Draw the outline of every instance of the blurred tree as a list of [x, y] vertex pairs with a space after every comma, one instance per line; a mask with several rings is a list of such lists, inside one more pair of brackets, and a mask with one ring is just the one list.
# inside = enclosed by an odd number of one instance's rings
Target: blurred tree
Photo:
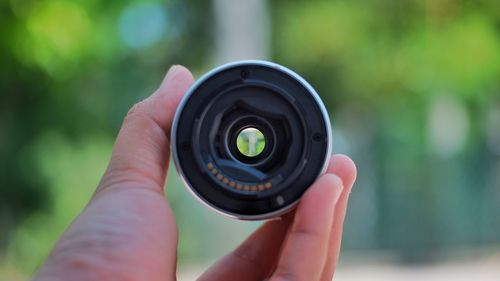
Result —
[[[490, 190], [488, 184], [500, 188], [500, 182], [486, 183], [489, 168], [496, 162], [490, 162], [489, 152], [484, 149], [486, 103], [500, 93], [500, 18], [498, 1], [483, 1], [475, 2], [455, 0], [421, 1], [290, 1], [274, 0], [272, 8], [274, 43], [273, 49], [276, 60], [295, 69], [311, 82], [326, 102], [333, 116], [334, 131], [338, 137], [349, 139], [344, 145], [354, 157], [359, 167], [359, 180], [351, 206], [352, 219], [347, 221], [345, 245], [355, 248], [385, 248], [398, 250], [404, 259], [410, 261], [428, 260], [433, 254], [452, 245], [500, 241], [476, 229], [488, 228], [500, 238], [500, 222], [491, 223], [488, 215], [479, 211], [485, 208], [500, 216], [500, 199], [485, 200], [483, 190]], [[376, 199], [376, 208], [370, 212], [363, 211], [366, 207], [356, 202], [368, 202]], [[359, 224], [370, 225], [374, 221], [377, 227], [367, 227]]]
[[[55, 0], [25, 1], [14, 0], [0, 2], [0, 160], [0, 257], [14, 228], [36, 210], [53, 208], [54, 184], [47, 181], [47, 169], [52, 168], [50, 162], [36, 160], [36, 155], [43, 152], [48, 147], [38, 145], [40, 140], [55, 133], [66, 141], [80, 143], [83, 138], [87, 142], [93, 142], [93, 136], [106, 136], [111, 139], [115, 135], [123, 117], [130, 106], [153, 91], [171, 64], [181, 63], [197, 69], [206, 61], [206, 54], [210, 52], [211, 39], [210, 26], [211, 21], [210, 3], [196, 0], [184, 1], [124, 1], [120, 2], [100, 1], [71, 1]], [[76, 170], [79, 164], [68, 162]], [[52, 147], [52, 151], [57, 154], [57, 148]]]
[[[393, 249], [408, 261], [429, 260], [434, 254], [457, 246], [500, 242], [500, 176], [500, 130], [500, 1], [488, 0], [326, 1], [274, 0], [253, 5], [257, 15], [270, 7], [271, 58], [301, 73], [319, 92], [333, 116], [335, 152], [346, 152], [353, 155], [359, 167], [359, 175], [345, 230], [345, 249]], [[114, 137], [128, 108], [154, 90], [170, 64], [181, 63], [199, 73], [213, 62], [214, 47], [214, 17], [211, 1], [193, 0], [106, 1], [62, 0], [9, 0], [0, 2], [0, 236], [0, 261], [7, 250], [8, 259], [23, 265], [24, 271], [29, 272], [41, 261], [53, 242], [91, 194], [105, 164]], [[212, 238], [217, 241], [217, 229], [246, 229], [240, 225], [205, 212], [182, 190], [171, 188], [168, 193], [179, 220], [181, 237], [180, 257], [207, 257], [231, 245], [226, 239], [221, 243], [203, 243]], [[267, 17], [252, 29], [252, 17], [246, 14], [245, 20], [237, 24], [251, 30], [267, 28]], [[267, 56], [267, 34], [254, 44]], [[239, 20], [236, 16], [217, 23]], [[228, 46], [237, 46], [239, 42], [226, 42]], [[241, 236], [231, 235], [234, 244]]]

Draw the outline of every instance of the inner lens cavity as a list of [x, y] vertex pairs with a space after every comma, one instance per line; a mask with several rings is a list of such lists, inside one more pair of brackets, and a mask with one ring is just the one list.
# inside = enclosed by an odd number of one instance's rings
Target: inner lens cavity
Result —
[[236, 144], [239, 152], [244, 155], [248, 157], [255, 157], [261, 154], [264, 150], [266, 146], [266, 140], [264, 134], [258, 129], [254, 127], [249, 127], [240, 131], [237, 137]]

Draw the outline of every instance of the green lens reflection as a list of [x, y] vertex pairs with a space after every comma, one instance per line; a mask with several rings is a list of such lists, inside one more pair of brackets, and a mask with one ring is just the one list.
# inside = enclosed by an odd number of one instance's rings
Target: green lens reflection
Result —
[[237, 147], [240, 153], [248, 157], [253, 157], [257, 156], [262, 153], [265, 147], [266, 143], [265, 137], [261, 131], [253, 127], [249, 127], [242, 130], [237, 137]]

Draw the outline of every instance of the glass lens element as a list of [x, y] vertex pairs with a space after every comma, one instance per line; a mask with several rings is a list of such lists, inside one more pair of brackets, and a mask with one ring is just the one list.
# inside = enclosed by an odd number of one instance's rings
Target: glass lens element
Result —
[[237, 147], [240, 153], [248, 157], [253, 157], [257, 156], [262, 153], [265, 147], [266, 143], [265, 137], [261, 131], [252, 127], [243, 129], [238, 135], [237, 138]]

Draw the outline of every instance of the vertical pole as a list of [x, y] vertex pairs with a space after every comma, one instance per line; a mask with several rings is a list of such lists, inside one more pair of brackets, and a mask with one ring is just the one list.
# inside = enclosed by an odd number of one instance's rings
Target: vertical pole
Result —
[[213, 0], [215, 16], [215, 42], [214, 59], [216, 64], [221, 64], [236, 60], [249, 59], [268, 59], [270, 51], [270, 41], [269, 20], [268, 5], [267, 0]]

